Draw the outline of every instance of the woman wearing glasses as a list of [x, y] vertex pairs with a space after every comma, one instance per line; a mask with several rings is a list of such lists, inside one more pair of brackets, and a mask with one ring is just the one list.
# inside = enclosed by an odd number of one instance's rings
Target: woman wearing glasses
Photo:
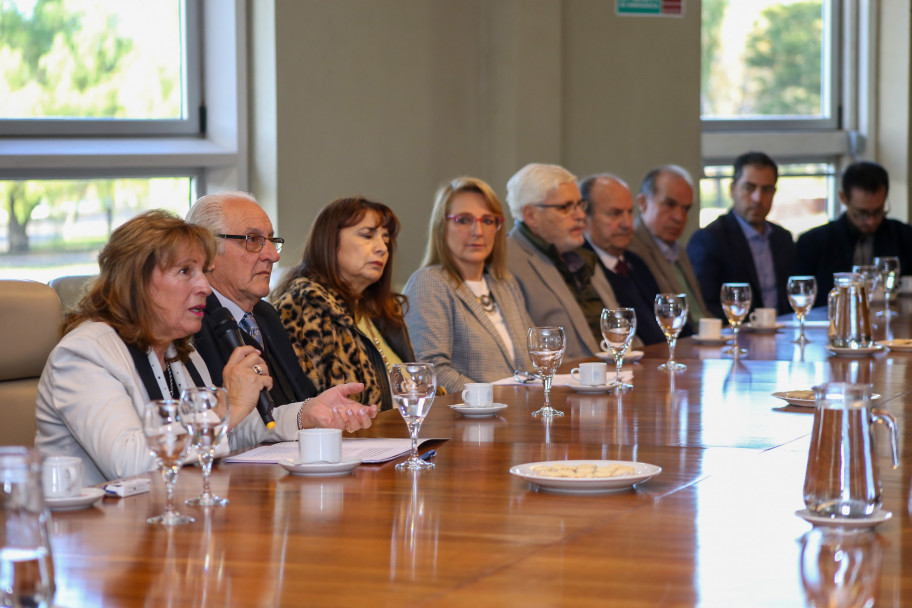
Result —
[[380, 403], [383, 410], [393, 408], [388, 378], [389, 368], [395, 363], [415, 360], [402, 312], [405, 297], [392, 292], [392, 260], [400, 221], [386, 205], [358, 197], [335, 200], [319, 213], [312, 226], [301, 263], [287, 273], [274, 292], [273, 300], [303, 368], [319, 391], [346, 382], [363, 382], [365, 386], [363, 393], [350, 396], [364, 404]]
[[526, 334], [531, 323], [520, 288], [506, 270], [503, 206], [490, 186], [480, 179], [460, 176], [438, 190], [430, 219], [428, 245], [422, 267], [412, 275], [405, 288], [409, 303], [406, 319], [419, 360], [434, 363], [439, 385], [451, 392], [461, 391], [465, 382], [488, 382], [512, 375], [514, 369], [531, 369], [526, 346]]

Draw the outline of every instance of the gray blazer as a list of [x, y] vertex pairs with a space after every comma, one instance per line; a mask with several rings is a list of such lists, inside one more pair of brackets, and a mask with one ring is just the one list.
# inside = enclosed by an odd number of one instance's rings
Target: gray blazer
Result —
[[[514, 227], [507, 237], [507, 263], [509, 271], [517, 280], [525, 297], [530, 317], [535, 324], [541, 326], [563, 326], [565, 337], [565, 359], [591, 357], [601, 350], [577, 302], [560, 273], [549, 258], [530, 242]], [[617, 299], [600, 266], [597, 264], [591, 281], [606, 308], [618, 308]]]
[[[630, 244], [629, 249], [644, 260], [655, 278], [662, 293], [691, 293], [697, 300], [701, 311], [708, 311], [702, 296], [699, 283], [683, 246], [679, 246], [678, 264], [689, 286], [689, 290], [681, 283], [675, 270], [664, 255], [646, 226], [638, 215], [634, 221], [634, 235]], [[692, 324], [696, 328], [700, 317], [698, 312], [692, 305], [688, 315]]]
[[527, 351], [527, 331], [532, 324], [525, 306], [525, 301], [517, 283], [512, 277], [498, 280], [486, 273], [485, 278], [504, 319], [512, 342], [512, 350], [508, 350], [501, 336], [469, 287], [462, 282], [456, 287], [446, 271], [439, 265], [419, 269], [410, 278], [404, 290], [408, 300], [408, 307], [405, 317], [417, 359], [434, 364], [439, 385], [451, 393], [462, 391], [466, 382], [492, 382], [512, 375], [515, 369], [531, 370], [531, 363]]

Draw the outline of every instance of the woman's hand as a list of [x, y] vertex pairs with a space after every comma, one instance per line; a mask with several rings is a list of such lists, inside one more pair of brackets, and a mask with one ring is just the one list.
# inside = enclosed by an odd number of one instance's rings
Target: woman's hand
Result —
[[267, 367], [258, 350], [251, 346], [246, 345], [235, 348], [223, 370], [223, 382], [229, 394], [230, 412], [229, 429], [233, 428], [245, 418], [256, 407], [261, 389], [272, 389], [273, 382]]
[[348, 432], [352, 432], [370, 427], [379, 410], [379, 405], [364, 406], [348, 398], [349, 395], [360, 393], [364, 387], [362, 383], [347, 383], [332, 388], [309, 400], [304, 404], [301, 418], [303, 428], [317, 427], [342, 429]]

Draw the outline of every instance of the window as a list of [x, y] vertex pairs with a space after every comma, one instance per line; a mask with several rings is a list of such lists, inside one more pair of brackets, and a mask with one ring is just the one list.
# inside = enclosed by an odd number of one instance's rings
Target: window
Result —
[[[69, 274], [97, 273], [96, 255], [112, 230], [134, 215], [152, 208], [168, 208], [184, 216], [192, 201], [209, 189], [234, 189], [246, 187], [245, 128], [243, 117], [246, 106], [244, 0], [154, 0], [0, 0], [0, 278], [27, 278], [42, 281]], [[207, 65], [202, 52], [219, 58]]]

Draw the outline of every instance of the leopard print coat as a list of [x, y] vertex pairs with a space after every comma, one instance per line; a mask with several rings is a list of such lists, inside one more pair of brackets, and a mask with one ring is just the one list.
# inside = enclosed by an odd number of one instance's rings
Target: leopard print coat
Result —
[[[364, 404], [380, 404], [383, 410], [392, 408], [388, 376], [379, 351], [370, 339], [357, 328], [355, 320], [340, 295], [308, 277], [302, 277], [293, 281], [285, 292], [277, 297], [274, 304], [287, 331], [302, 367], [319, 392], [345, 382], [363, 382], [366, 390], [350, 397]], [[389, 345], [403, 361], [414, 361], [414, 355], [406, 329], [385, 327], [380, 321], [374, 322]]]

